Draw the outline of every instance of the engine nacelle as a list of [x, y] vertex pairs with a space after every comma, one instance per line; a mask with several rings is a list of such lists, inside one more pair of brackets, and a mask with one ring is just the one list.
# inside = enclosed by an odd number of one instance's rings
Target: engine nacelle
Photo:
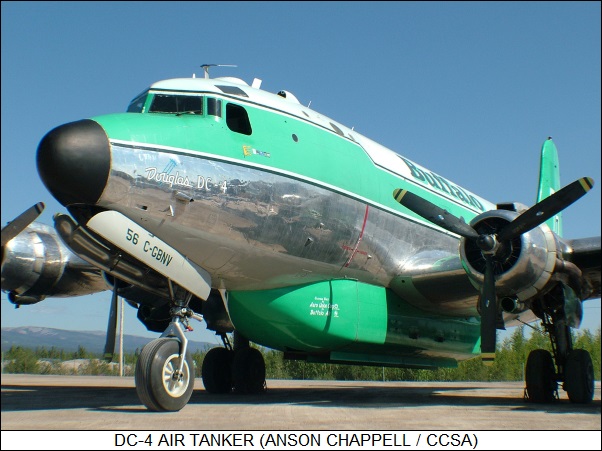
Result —
[[22, 232], [7, 243], [2, 250], [1, 279], [1, 290], [9, 293], [9, 300], [16, 305], [24, 305], [36, 303], [47, 297], [60, 297], [85, 295], [103, 291], [108, 288], [103, 278], [100, 270], [86, 262], [71, 252], [61, 241], [54, 228], [40, 223], [32, 223]]
[[[553, 233], [548, 226], [544, 223], [512, 240], [500, 243], [500, 248], [493, 259], [497, 297], [511, 296], [518, 301], [525, 301], [532, 298], [544, 289], [552, 277], [556, 262], [557, 244]], [[474, 286], [480, 288], [484, 282], [485, 260], [480, 249], [474, 241], [462, 238], [460, 245], [460, 253], [462, 264]], [[509, 210], [492, 210], [475, 217], [470, 224], [479, 234], [494, 234], [504, 226], [515, 219], [520, 214]]]

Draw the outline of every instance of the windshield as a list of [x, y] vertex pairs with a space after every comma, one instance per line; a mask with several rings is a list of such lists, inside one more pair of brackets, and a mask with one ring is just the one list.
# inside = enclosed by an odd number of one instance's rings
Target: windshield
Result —
[[148, 92], [146, 90], [145, 92], [136, 97], [134, 100], [132, 100], [127, 109], [127, 112], [141, 113], [143, 110], [147, 96]]
[[203, 114], [203, 97], [201, 96], [180, 95], [166, 94], [155, 94], [152, 103], [148, 112], [175, 113], [186, 113], [188, 112], [196, 114]]

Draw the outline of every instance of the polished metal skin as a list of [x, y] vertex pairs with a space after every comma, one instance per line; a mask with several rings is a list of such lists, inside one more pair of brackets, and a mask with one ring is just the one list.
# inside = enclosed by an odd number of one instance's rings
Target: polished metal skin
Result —
[[[177, 249], [186, 249], [188, 255], [198, 258], [195, 262], [212, 273], [214, 281], [220, 281], [230, 290], [261, 290], [339, 277], [355, 278], [367, 283], [397, 287], [401, 294], [418, 295], [434, 305], [444, 302], [459, 315], [474, 314], [474, 298], [477, 292], [468, 282], [457, 252], [458, 240], [447, 233], [438, 233], [411, 219], [400, 223], [399, 218], [387, 212], [364, 203], [303, 181], [227, 162], [168, 152], [157, 149], [143, 149], [113, 144], [112, 149], [112, 168], [107, 185], [99, 202], [112, 207], [130, 217]], [[453, 276], [464, 281], [465, 291], [452, 299], [433, 292], [422, 283], [428, 273], [428, 286], [438, 279]], [[122, 203], [127, 197], [127, 207]]]
[[62, 297], [84, 295], [107, 290], [107, 285], [99, 269], [78, 257], [59, 239], [54, 229], [47, 225], [35, 222], [31, 224], [21, 233], [9, 241], [3, 249], [1, 273], [2, 277], [2, 291], [9, 291], [9, 300], [17, 305], [37, 303], [47, 297]]

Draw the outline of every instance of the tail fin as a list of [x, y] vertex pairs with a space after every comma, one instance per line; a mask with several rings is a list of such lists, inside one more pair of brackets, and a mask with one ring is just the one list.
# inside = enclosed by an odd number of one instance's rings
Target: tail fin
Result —
[[[540, 164], [539, 183], [537, 198], [537, 203], [548, 197], [560, 189], [560, 175], [558, 153], [555, 145], [550, 137], [542, 144]], [[559, 236], [562, 236], [562, 213], [560, 212], [546, 221], [546, 223], [550, 228], [554, 232]]]

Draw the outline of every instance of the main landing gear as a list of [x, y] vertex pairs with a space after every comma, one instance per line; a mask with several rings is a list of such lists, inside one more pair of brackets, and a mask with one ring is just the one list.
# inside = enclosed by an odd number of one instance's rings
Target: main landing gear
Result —
[[266, 390], [265, 375], [265, 362], [260, 351], [249, 346], [249, 341], [234, 331], [234, 348], [229, 342], [226, 335], [222, 335], [225, 347], [213, 348], [206, 354], [202, 368], [202, 379], [206, 390], [211, 393], [228, 393], [232, 392], [244, 394], [256, 394]]
[[[552, 353], [546, 350], [538, 349], [531, 352], [528, 357], [525, 372], [526, 386], [524, 396], [526, 400], [536, 403], [548, 403], [558, 398], [558, 382], [563, 382], [563, 388], [567, 393], [570, 401], [574, 403], [588, 403], [592, 401], [594, 392], [594, 371], [591, 357], [588, 351], [581, 349], [573, 349], [570, 330], [562, 307], [555, 309], [551, 307], [542, 308], [544, 302], [540, 302], [539, 308], [533, 309], [543, 321], [544, 327], [549, 334], [552, 346]], [[555, 305], [552, 302], [546, 305]], [[554, 362], [558, 370], [556, 372]]]

